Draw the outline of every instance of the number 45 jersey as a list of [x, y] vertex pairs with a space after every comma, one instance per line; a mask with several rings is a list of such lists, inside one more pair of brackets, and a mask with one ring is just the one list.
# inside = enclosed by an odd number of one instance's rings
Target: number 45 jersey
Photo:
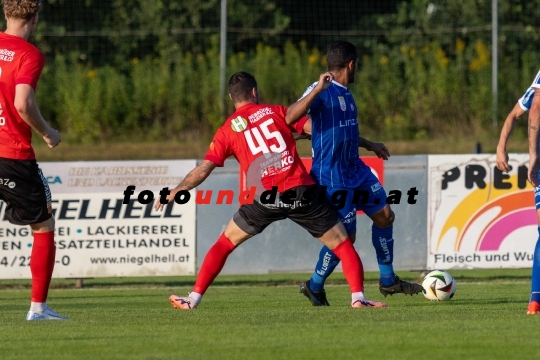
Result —
[[262, 185], [264, 189], [269, 190], [274, 186], [278, 186], [278, 193], [299, 186], [315, 184], [306, 170], [296, 150], [296, 142], [291, 131], [301, 133], [307, 117], [303, 118], [294, 124], [289, 126], [284, 119], [288, 109], [284, 106], [260, 104], [247, 104], [237, 109], [217, 131], [211, 143], [205, 159], [211, 161], [219, 166], [223, 166], [225, 159], [232, 155], [240, 162], [241, 170], [246, 176], [248, 189], [254, 186]]

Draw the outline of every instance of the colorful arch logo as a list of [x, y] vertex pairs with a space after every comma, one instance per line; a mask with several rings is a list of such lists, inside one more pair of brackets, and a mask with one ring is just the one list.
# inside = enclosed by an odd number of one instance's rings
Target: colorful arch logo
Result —
[[[436, 249], [439, 250], [442, 240], [449, 230], [456, 229], [457, 235], [454, 244], [454, 251], [459, 252], [463, 244], [465, 236], [474, 225], [478, 224], [478, 220], [489, 212], [497, 214], [485, 226], [477, 240], [475, 247], [476, 251], [495, 251], [500, 249], [501, 245], [511, 232], [526, 226], [536, 226], [538, 222], [534, 201], [534, 191], [530, 184], [523, 190], [518, 191], [495, 189], [492, 183], [488, 183], [484, 189], [476, 189], [456, 206], [444, 225], [438, 239]], [[511, 176], [511, 183], [517, 184], [517, 176]]]

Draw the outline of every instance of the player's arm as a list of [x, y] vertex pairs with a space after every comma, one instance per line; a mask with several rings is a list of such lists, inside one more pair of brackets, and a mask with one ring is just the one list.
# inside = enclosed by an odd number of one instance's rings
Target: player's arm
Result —
[[316, 86], [305, 96], [290, 106], [289, 106], [287, 114], [285, 118], [286, 122], [290, 124], [294, 123], [307, 114], [310, 107], [313, 102], [321, 92], [328, 88], [330, 84], [333, 79], [333, 74], [327, 72], [320, 75], [319, 80]]
[[311, 131], [312, 125], [312, 121], [310, 117], [308, 115], [308, 118], [304, 124], [302, 128], [302, 133], [300, 134], [294, 134], [294, 136], [295, 140], [299, 140], [306, 139], [311, 140], [311, 135], [312, 135]]
[[535, 95], [530, 109], [529, 118], [528, 134], [529, 146], [529, 152], [530, 158], [529, 163], [528, 176], [529, 180], [534, 187], [538, 186], [538, 172], [540, 168], [538, 152], [538, 145], [540, 130], [540, 88], [535, 88]]
[[508, 163], [508, 154], [506, 148], [507, 142], [519, 118], [524, 114], [526, 110], [521, 107], [519, 103], [517, 103], [512, 110], [508, 115], [505, 121], [501, 131], [499, 140], [496, 151], [496, 160], [497, 168], [502, 171], [506, 172], [510, 171], [510, 167]]
[[362, 147], [369, 151], [370, 151], [374, 152], [377, 156], [378, 157], [384, 160], [389, 160], [387, 159], [391, 156], [390, 155], [388, 148], [382, 143], [372, 142], [364, 138], [360, 137], [359, 138], [359, 147]]
[[[175, 188], [171, 190], [169, 195], [167, 197], [167, 202], [174, 201], [174, 197], [178, 192], [183, 190], [188, 191], [196, 187], [202, 183], [211, 173], [218, 165], [208, 160], [203, 160], [200, 164], [187, 174], [181, 182]], [[154, 207], [156, 211], [160, 211], [164, 208], [165, 204], [162, 204], [159, 199], [156, 202]]]
[[49, 126], [42, 116], [35, 100], [34, 93], [34, 89], [29, 84], [16, 84], [14, 104], [15, 108], [23, 120], [32, 128], [41, 135], [50, 148], [57, 146], [61, 140], [60, 134], [56, 130]]

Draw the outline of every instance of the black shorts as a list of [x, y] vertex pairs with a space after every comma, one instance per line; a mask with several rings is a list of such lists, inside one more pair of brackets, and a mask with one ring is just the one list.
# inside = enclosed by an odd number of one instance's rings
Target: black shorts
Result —
[[249, 234], [254, 235], [261, 233], [267, 226], [276, 221], [288, 218], [299, 225], [310, 233], [314, 237], [319, 238], [338, 223], [339, 219], [337, 213], [332, 209], [330, 204], [324, 199], [321, 201], [314, 201], [309, 204], [304, 205], [300, 203], [304, 192], [309, 189], [314, 189], [310, 186], [303, 186], [290, 189], [295, 191], [294, 205], [288, 206], [276, 206], [262, 205], [256, 201], [252, 204], [242, 205], [233, 218], [234, 222], [245, 232]]
[[38, 223], [48, 220], [52, 216], [51, 195], [47, 182], [35, 160], [21, 160], [0, 158], [0, 200], [4, 201], [7, 205], [5, 212], [6, 216], [10, 223], [20, 225], [26, 225]]

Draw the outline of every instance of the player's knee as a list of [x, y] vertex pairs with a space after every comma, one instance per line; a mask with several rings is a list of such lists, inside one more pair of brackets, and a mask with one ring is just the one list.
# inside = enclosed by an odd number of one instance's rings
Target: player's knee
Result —
[[39, 223], [31, 224], [30, 226], [34, 232], [50, 232], [55, 230], [55, 221], [53, 216], [50, 217], [50, 218], [44, 221]]
[[346, 230], [342, 222], [340, 221], [330, 229], [328, 231], [318, 238], [322, 243], [332, 250], [348, 237]]
[[55, 229], [55, 220], [53, 216], [52, 216], [46, 221], [47, 227], [51, 230], [49, 231], [54, 231]]
[[393, 225], [395, 219], [395, 215], [393, 211], [388, 207], [389, 208], [384, 208], [381, 214], [373, 219], [374, 223], [374, 225], [380, 228], [385, 228], [389, 227]]

